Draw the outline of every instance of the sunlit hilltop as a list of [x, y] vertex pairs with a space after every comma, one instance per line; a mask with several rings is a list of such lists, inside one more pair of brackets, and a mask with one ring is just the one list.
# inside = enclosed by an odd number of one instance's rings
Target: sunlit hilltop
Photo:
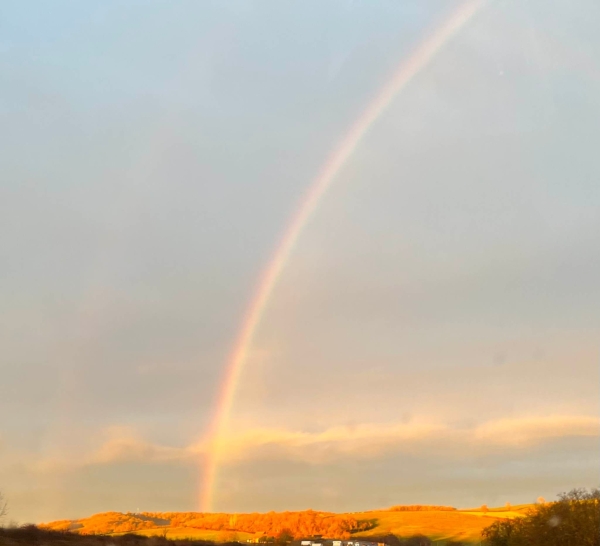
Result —
[[42, 524], [44, 528], [63, 531], [71, 531], [82, 534], [110, 534], [133, 533], [149, 536], [159, 535], [169, 538], [190, 538], [226, 542], [230, 541], [267, 542], [282, 536], [290, 540], [317, 536], [329, 539], [368, 539], [376, 542], [390, 535], [401, 537], [421, 535], [441, 540], [479, 541], [483, 529], [499, 518], [513, 518], [522, 516], [532, 505], [506, 506], [502, 508], [486, 508], [460, 510], [452, 507], [419, 505], [394, 506], [390, 509], [341, 514], [309, 510], [297, 512], [278, 512], [241, 514], [182, 512], [155, 512], [131, 513], [107, 512], [76, 520], [63, 520]]

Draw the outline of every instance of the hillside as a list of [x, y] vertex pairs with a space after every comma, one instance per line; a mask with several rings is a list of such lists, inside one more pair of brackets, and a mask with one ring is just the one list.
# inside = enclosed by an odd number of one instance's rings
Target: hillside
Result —
[[369, 530], [356, 533], [355, 537], [379, 537], [391, 534], [400, 537], [408, 537], [419, 534], [427, 536], [433, 540], [447, 540], [473, 542], [479, 543], [482, 530], [498, 519], [510, 519], [523, 516], [523, 514], [534, 505], [522, 505], [513, 507], [488, 509], [485, 513], [479, 509], [459, 510], [422, 510], [418, 511], [406, 510], [399, 511], [393, 510], [372, 511], [353, 514], [357, 519], [367, 518], [376, 520], [376, 526]]
[[319, 535], [329, 538], [380, 538], [391, 534], [402, 538], [422, 534], [436, 540], [448, 540], [478, 542], [483, 529], [499, 518], [510, 519], [522, 516], [532, 505], [521, 505], [512, 507], [458, 510], [451, 507], [435, 506], [398, 506], [388, 509], [345, 514], [312, 511], [253, 514], [213, 514], [189, 512], [141, 513], [137, 514], [112, 512], [98, 514], [77, 520], [62, 520], [40, 525], [44, 528], [86, 534], [113, 534], [134, 533], [150, 536], [158, 535], [175, 539], [190, 538], [220, 542], [233, 541], [255, 541], [261, 537], [275, 537], [285, 535], [296, 538]]

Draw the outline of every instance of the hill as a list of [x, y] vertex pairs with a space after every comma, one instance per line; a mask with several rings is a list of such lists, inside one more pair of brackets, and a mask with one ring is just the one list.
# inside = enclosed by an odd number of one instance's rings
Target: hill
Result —
[[499, 519], [511, 519], [523, 516], [533, 505], [520, 505], [520, 506], [489, 509], [485, 510], [478, 509], [458, 510], [439, 509], [405, 510], [396, 509], [364, 512], [352, 514], [358, 518], [373, 518], [377, 523], [372, 529], [356, 533], [355, 537], [382, 537], [390, 534], [404, 538], [416, 535], [424, 535], [433, 540], [448, 540], [479, 543], [483, 529]]
[[261, 538], [284, 536], [290, 539], [318, 535], [328, 538], [381, 538], [390, 535], [401, 537], [424, 535], [434, 540], [476, 542], [480, 540], [482, 530], [498, 519], [509, 519], [521, 517], [532, 505], [523, 505], [511, 507], [457, 510], [451, 506], [395, 506], [389, 509], [343, 514], [315, 511], [241, 514], [182, 512], [146, 512], [137, 514], [129, 513], [107, 512], [76, 520], [62, 520], [39, 525], [43, 528], [60, 531], [70, 531], [84, 535], [133, 533], [149, 536], [163, 536], [174, 539], [186, 538], [219, 542], [240, 541], [256, 541]]

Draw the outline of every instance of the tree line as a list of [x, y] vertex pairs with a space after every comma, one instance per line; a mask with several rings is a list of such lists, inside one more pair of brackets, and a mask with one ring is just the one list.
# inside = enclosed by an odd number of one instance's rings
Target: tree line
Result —
[[242, 532], [254, 534], [261, 534], [278, 542], [286, 542], [295, 538], [319, 536], [347, 539], [354, 533], [371, 529], [376, 523], [372, 520], [359, 520], [351, 515], [342, 515], [325, 512], [307, 510], [305, 511], [238, 514], [185, 512], [156, 512], [130, 513], [106, 512], [75, 521], [63, 520], [41, 525], [43, 528], [59, 531], [74, 531], [80, 534], [96, 534], [134, 532], [164, 526], [216, 531]]
[[173, 527], [187, 527], [206, 530], [227, 531], [235, 531], [251, 533], [262, 533], [267, 536], [278, 537], [285, 535], [294, 538], [298, 538], [319, 535], [340, 538], [349, 538], [352, 533], [369, 530], [374, 526], [374, 522], [367, 520], [359, 520], [353, 516], [306, 510], [307, 511], [256, 513], [245, 514], [209, 513], [144, 513], [152, 517], [162, 517], [170, 520]]

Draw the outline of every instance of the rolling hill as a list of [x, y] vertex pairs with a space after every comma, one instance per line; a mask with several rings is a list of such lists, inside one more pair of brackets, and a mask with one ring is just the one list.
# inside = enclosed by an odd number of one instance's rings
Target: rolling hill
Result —
[[468, 542], [479, 542], [482, 530], [499, 518], [510, 519], [523, 516], [534, 505], [520, 505], [500, 508], [468, 509], [461, 510], [450, 507], [430, 506], [397, 506], [389, 509], [341, 514], [312, 511], [257, 514], [206, 514], [190, 512], [141, 513], [137, 514], [129, 513], [107, 512], [76, 520], [61, 520], [39, 525], [43, 528], [58, 530], [67, 530], [82, 534], [115, 534], [133, 533], [149, 536], [162, 536], [173, 539], [193, 538], [218, 542], [245, 541], [255, 542], [261, 537], [272, 537], [286, 533], [297, 538], [314, 535], [321, 535], [328, 538], [363, 538], [380, 539], [388, 535], [407, 537], [420, 534], [439, 541], [450, 540]]

